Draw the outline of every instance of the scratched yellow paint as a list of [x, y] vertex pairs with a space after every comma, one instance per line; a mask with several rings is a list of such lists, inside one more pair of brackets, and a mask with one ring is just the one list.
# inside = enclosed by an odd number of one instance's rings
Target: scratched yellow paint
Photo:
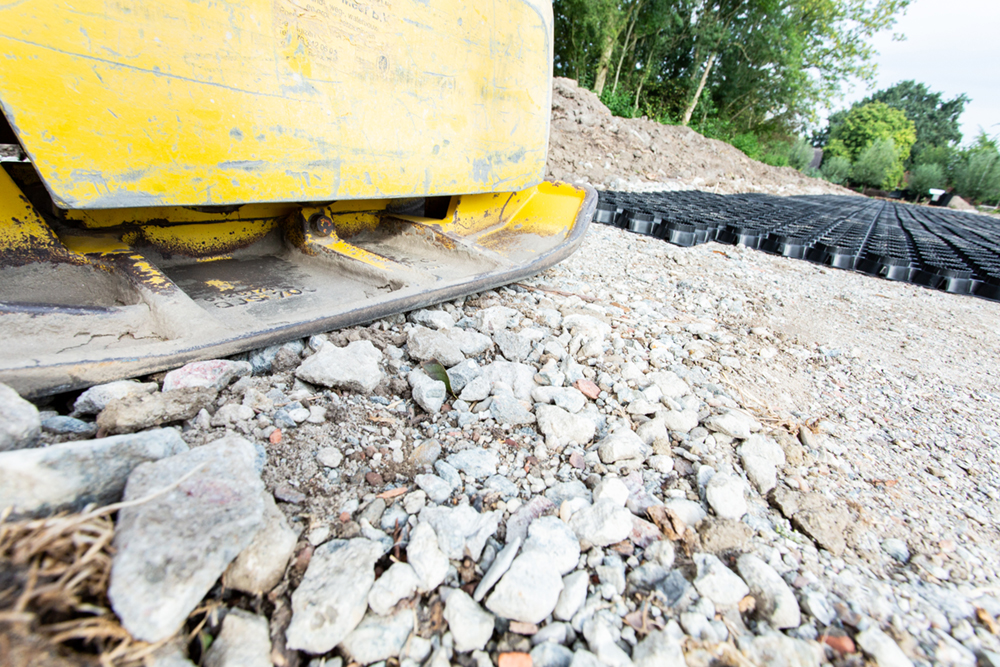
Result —
[[4, 170], [0, 167], [0, 267], [15, 266], [38, 261], [55, 261], [75, 263], [85, 263], [84, 258], [69, 250], [64, 246]]
[[69, 210], [65, 212], [65, 219], [81, 227], [96, 229], [110, 227], [145, 225], [152, 221], [176, 223], [196, 223], [249, 221], [273, 219], [286, 216], [300, 210], [296, 204], [251, 204], [240, 206], [236, 211], [226, 212], [208, 212], [177, 206], [86, 210]]
[[442, 232], [454, 237], [476, 237], [476, 242], [482, 243], [484, 238], [491, 234], [519, 232], [547, 237], [568, 232], [585, 197], [584, 191], [563, 183], [543, 182], [536, 186], [518, 192], [466, 195], [455, 198], [444, 221], [431, 223]]
[[235, 221], [195, 224], [163, 225], [150, 224], [137, 227], [122, 234], [122, 240], [130, 246], [149, 245], [161, 252], [174, 253], [192, 257], [213, 256], [231, 252], [237, 249], [246, 247], [257, 241], [278, 226], [278, 219], [265, 220]]
[[219, 292], [232, 290], [236, 287], [230, 282], [219, 280], [209, 280], [204, 284], [214, 287], [220, 291]]
[[59, 207], [86, 209], [329, 201], [520, 190], [543, 179], [551, 90], [552, 12], [549, 0], [367, 0], [249, 0], [152, 2], [25, 0], [0, 5], [0, 105]]

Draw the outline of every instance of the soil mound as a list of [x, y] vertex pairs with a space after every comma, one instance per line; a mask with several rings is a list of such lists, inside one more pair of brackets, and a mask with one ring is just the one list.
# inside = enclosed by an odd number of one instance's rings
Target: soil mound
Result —
[[648, 119], [628, 119], [615, 117], [593, 92], [579, 87], [575, 81], [556, 77], [553, 84], [552, 119], [548, 158], [547, 176], [556, 180], [588, 182], [600, 189], [643, 191], [687, 189], [698, 189], [724, 194], [759, 192], [781, 195], [819, 194], [857, 194], [819, 179], [810, 178], [793, 168], [769, 166], [751, 159], [739, 150], [724, 142], [707, 138], [686, 127], [664, 125]]

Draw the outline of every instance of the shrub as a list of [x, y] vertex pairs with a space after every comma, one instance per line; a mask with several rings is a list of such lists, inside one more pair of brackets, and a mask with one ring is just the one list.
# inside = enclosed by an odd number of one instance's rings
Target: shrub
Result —
[[1000, 202], [1000, 154], [995, 150], [972, 150], [964, 160], [957, 165], [955, 181], [956, 188], [961, 195], [968, 200], [980, 202]]
[[944, 169], [940, 164], [933, 163], [929, 164], [920, 164], [916, 166], [911, 170], [907, 187], [907, 192], [918, 199], [928, 197], [930, 188], [943, 188], [945, 184], [945, 176]]
[[849, 159], [836, 155], [829, 157], [825, 157], [820, 170], [822, 177], [826, 180], [832, 183], [841, 185], [846, 183], [849, 177], [851, 170], [851, 164]]
[[[904, 164], [909, 157], [911, 148], [916, 140], [915, 124], [901, 111], [878, 101], [850, 109], [841, 124], [832, 130], [828, 148], [833, 154], [851, 158], [857, 167], [863, 153], [880, 141], [891, 140], [895, 158], [887, 168], [880, 183], [871, 185], [885, 189], [893, 189], [901, 183], [904, 173]], [[864, 173], [866, 178], [872, 178], [870, 168], [877, 165], [869, 162], [862, 166], [860, 173]], [[869, 153], [868, 161], [872, 160], [877, 153]]]
[[636, 118], [638, 114], [634, 107], [634, 96], [622, 87], [612, 93], [610, 87], [606, 87], [601, 96], [601, 102], [608, 107], [609, 111], [615, 116], [626, 118]]
[[894, 148], [902, 160], [906, 160], [916, 139], [914, 123], [908, 119], [903, 111], [879, 102], [875, 102], [851, 109], [847, 114], [842, 124], [831, 132], [831, 143], [838, 139], [852, 158], [857, 159], [865, 149], [879, 139], [893, 139]]
[[899, 179], [894, 173], [897, 165], [901, 170], [902, 166], [894, 141], [890, 138], [876, 140], [861, 152], [851, 168], [850, 177], [853, 182], [862, 185], [889, 190], [894, 188]]
[[791, 147], [788, 154], [788, 165], [800, 171], [805, 172], [812, 161], [814, 154], [813, 148], [807, 140], [799, 138]]
[[730, 143], [745, 154], [752, 159], [759, 160], [761, 156], [761, 147], [758, 137], [752, 133], [744, 133], [735, 135], [731, 140]]
[[782, 167], [789, 166], [789, 157], [787, 147], [783, 146], [776, 146], [778, 147], [773, 147], [763, 155], [761, 156], [760, 161], [771, 166]]

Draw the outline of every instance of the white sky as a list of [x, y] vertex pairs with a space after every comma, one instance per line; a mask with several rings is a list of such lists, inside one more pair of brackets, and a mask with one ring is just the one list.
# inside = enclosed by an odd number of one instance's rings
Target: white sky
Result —
[[[874, 91], [887, 88], [901, 81], [910, 79], [926, 84], [931, 91], [943, 93], [943, 99], [951, 99], [964, 91], [971, 99], [960, 119], [963, 143], [969, 143], [978, 135], [980, 125], [991, 137], [1000, 133], [1000, 0], [914, 0], [892, 31], [876, 36], [874, 43], [880, 55], [875, 58], [879, 68], [874, 88], [869, 91], [859, 84], [841, 103], [834, 105], [834, 109], [844, 108]], [[892, 32], [905, 34], [906, 41], [892, 42]]]

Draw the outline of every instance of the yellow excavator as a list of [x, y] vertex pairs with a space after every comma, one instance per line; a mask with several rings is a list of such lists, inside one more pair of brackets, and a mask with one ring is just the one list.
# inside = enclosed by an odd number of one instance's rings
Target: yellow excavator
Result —
[[252, 349], [409, 310], [517, 280], [563, 259], [578, 247], [597, 201], [594, 190], [544, 181], [551, 98], [553, 19], [549, 0], [146, 0], [6, 0], [0, 8], [0, 379], [26, 396], [42, 396]]

